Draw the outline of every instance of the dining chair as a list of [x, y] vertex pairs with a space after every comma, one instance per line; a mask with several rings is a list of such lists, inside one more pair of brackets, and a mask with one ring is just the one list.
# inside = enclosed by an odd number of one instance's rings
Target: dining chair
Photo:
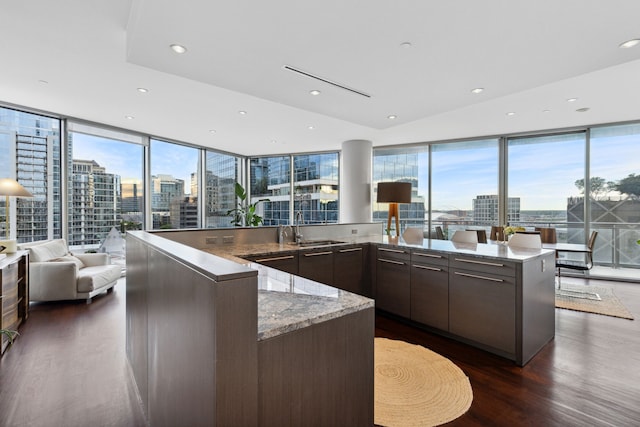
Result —
[[487, 243], [487, 239], [486, 230], [482, 229], [467, 229], [467, 231], [473, 231], [477, 233], [478, 243]]
[[509, 238], [508, 246], [511, 247], [533, 249], [542, 249], [542, 242], [539, 234], [531, 233], [526, 233], [518, 232], [513, 235]]
[[504, 239], [504, 228], [499, 226], [491, 226], [490, 236], [489, 239], [495, 241], [503, 241]]
[[552, 244], [557, 243], [557, 240], [556, 229], [552, 227], [536, 227], [535, 230], [540, 232], [542, 243], [547, 243]]
[[475, 230], [471, 231], [465, 230], [459, 230], [455, 231], [451, 238], [451, 242], [466, 243], [478, 243], [478, 236]]
[[403, 233], [402, 236], [405, 242], [409, 244], [422, 244], [424, 237], [424, 232], [422, 228], [414, 227], [407, 227]]
[[588, 249], [583, 260], [573, 260], [561, 258], [556, 258], [556, 264], [558, 279], [558, 291], [563, 295], [570, 297], [597, 300], [601, 300], [600, 296], [596, 293], [571, 290], [565, 290], [561, 289], [561, 270], [562, 268], [575, 270], [585, 272], [589, 270], [593, 267], [593, 250], [598, 232], [592, 231], [587, 244]]

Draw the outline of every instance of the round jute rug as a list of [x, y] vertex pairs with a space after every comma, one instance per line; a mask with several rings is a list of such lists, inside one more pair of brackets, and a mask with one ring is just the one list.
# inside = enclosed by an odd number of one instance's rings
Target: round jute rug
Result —
[[465, 413], [470, 407], [473, 397], [471, 386], [468, 377], [451, 361], [423, 347], [400, 341], [383, 338], [375, 338], [375, 397], [374, 420], [376, 425], [389, 427], [398, 426], [406, 427], [413, 426], [437, 426], [453, 420]]

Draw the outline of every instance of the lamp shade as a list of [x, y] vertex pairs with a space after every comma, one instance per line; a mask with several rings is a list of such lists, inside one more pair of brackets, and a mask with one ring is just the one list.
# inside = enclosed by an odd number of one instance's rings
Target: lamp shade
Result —
[[32, 197], [34, 196], [15, 180], [10, 178], [2, 178], [0, 181], [0, 196], [5, 196], [28, 197]]
[[379, 182], [377, 186], [377, 202], [382, 203], [411, 203], [411, 183], [405, 182]]

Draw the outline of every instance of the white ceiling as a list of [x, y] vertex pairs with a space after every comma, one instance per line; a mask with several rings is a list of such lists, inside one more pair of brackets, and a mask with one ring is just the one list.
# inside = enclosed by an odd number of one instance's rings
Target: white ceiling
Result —
[[[297, 0], [247, 1], [73, 0], [0, 0], [0, 102], [23, 106], [246, 155], [338, 149], [346, 139], [371, 139], [376, 146], [553, 129], [640, 119], [640, 46], [623, 50], [617, 46], [628, 39], [640, 38], [640, 1], [525, 0], [478, 1], [374, 0], [362, 1], [328, 0], [309, 2]], [[366, 97], [283, 69], [285, 64], [371, 95]], [[173, 43], [183, 44], [189, 51], [179, 56], [168, 47]], [[470, 93], [476, 86], [486, 89], [480, 94]], [[317, 97], [308, 94], [313, 88], [322, 91]], [[575, 112], [588, 106], [589, 112]], [[138, 93], [139, 86], [150, 92]]]

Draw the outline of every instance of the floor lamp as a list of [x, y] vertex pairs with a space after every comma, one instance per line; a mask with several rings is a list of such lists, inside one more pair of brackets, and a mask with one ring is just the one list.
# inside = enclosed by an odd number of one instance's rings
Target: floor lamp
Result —
[[411, 203], [411, 183], [407, 182], [379, 182], [377, 188], [377, 203], [389, 203], [387, 229], [387, 234], [391, 237], [391, 223], [392, 217], [395, 217], [396, 233], [396, 237], [400, 235], [398, 203]]
[[16, 239], [11, 239], [10, 230], [10, 208], [9, 197], [32, 197], [34, 196], [15, 180], [8, 178], [2, 178], [0, 181], [0, 196], [5, 196], [5, 240], [0, 240], [0, 246], [6, 247], [0, 252], [5, 253], [14, 253], [17, 249], [17, 243]]

